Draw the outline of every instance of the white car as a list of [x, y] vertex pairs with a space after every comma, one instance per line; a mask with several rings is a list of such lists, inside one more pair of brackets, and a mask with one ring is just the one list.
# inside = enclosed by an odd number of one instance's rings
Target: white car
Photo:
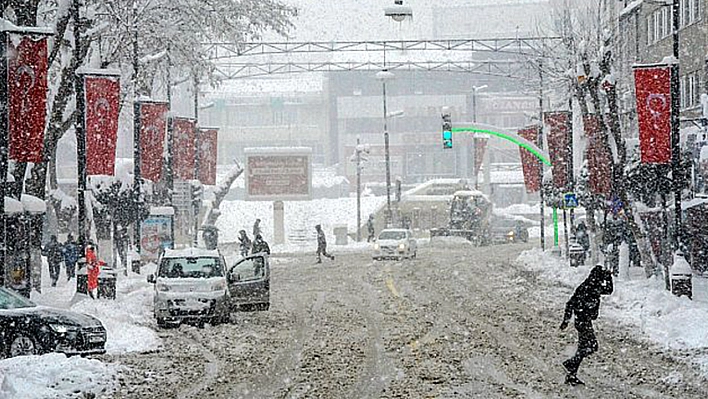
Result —
[[415, 258], [417, 255], [417, 242], [410, 230], [406, 229], [383, 229], [380, 233], [374, 245], [373, 260]]

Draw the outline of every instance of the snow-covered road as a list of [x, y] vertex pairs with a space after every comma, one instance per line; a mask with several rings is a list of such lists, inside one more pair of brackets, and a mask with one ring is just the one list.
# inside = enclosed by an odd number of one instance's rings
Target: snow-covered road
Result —
[[588, 386], [574, 389], [564, 385], [560, 362], [574, 350], [575, 332], [571, 329], [562, 333], [558, 331], [565, 299], [571, 294], [571, 287], [550, 281], [514, 262], [525, 246], [512, 245], [478, 248], [462, 245], [423, 246], [416, 260], [400, 262], [373, 262], [366, 253], [339, 253], [335, 261], [316, 265], [312, 255], [297, 254], [273, 258], [271, 311], [236, 314], [232, 324], [200, 329], [188, 326], [159, 332], [165, 347], [160, 352], [109, 354], [103, 360], [127, 366], [115, 397], [130, 398], [176, 397], [181, 398], [351, 398], [551, 397], [695, 398], [708, 396], [708, 384], [690, 364], [673, 358], [638, 337], [631, 327], [619, 325], [602, 312], [596, 325], [601, 351], [583, 364], [580, 374]]

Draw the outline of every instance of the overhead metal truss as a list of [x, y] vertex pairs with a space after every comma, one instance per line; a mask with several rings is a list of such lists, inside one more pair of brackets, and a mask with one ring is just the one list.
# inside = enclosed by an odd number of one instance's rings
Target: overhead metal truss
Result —
[[[332, 72], [374, 70], [379, 71], [385, 68], [383, 63], [375, 62], [328, 62], [259, 62], [231, 63], [218, 65], [214, 72], [217, 77], [226, 80], [232, 79], [249, 78], [270, 75], [309, 72]], [[527, 63], [515, 60], [489, 60], [487, 61], [421, 61], [387, 62], [385, 66], [386, 70], [432, 71], [459, 72], [523, 79], [529, 77]]]
[[313, 53], [354, 52], [422, 51], [456, 51], [505, 53], [529, 56], [553, 56], [554, 50], [561, 42], [561, 37], [551, 36], [545, 37], [477, 39], [441, 40], [357, 41], [331, 42], [277, 42], [245, 43], [204, 43], [203, 45], [210, 59], [215, 61], [247, 56], [279, 54]]

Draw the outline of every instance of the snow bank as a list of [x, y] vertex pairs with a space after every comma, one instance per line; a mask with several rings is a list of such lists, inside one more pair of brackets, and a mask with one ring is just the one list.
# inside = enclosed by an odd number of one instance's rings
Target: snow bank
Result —
[[68, 358], [62, 354], [47, 354], [40, 356], [24, 356], [0, 360], [0, 399], [20, 398], [27, 399], [79, 397], [87, 397], [91, 394], [106, 397], [117, 388], [120, 368], [114, 365], [108, 365], [94, 359], [89, 359], [76, 356]]
[[[677, 297], [665, 290], [663, 278], [652, 278], [634, 277], [634, 280], [624, 281], [615, 279], [614, 284], [615, 288], [613, 294], [604, 299], [602, 312], [609, 317], [621, 323], [633, 326], [638, 334], [663, 348], [676, 350], [708, 348], [708, 281], [701, 278], [694, 278], [694, 301], [684, 297]], [[586, 278], [590, 270], [589, 266], [570, 268], [566, 259], [555, 257], [538, 249], [532, 249], [521, 254], [517, 261], [527, 269], [539, 272], [544, 280], [560, 282], [569, 287], [574, 288]], [[708, 376], [708, 357], [693, 359]]]

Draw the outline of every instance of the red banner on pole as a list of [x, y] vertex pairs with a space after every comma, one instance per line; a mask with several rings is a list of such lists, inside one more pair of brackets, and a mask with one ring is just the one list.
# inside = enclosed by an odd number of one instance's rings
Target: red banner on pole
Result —
[[550, 160], [552, 164], [552, 169], [553, 183], [555, 188], [563, 190], [567, 190], [569, 185], [569, 181], [568, 177], [570, 165], [572, 161], [572, 156], [569, 146], [569, 134], [571, 134], [571, 113], [567, 111], [544, 112], [544, 121], [548, 128], [548, 134], [547, 138]]
[[115, 155], [119, 113], [120, 89], [119, 76], [109, 75], [94, 75], [88, 74], [84, 75], [85, 101], [86, 153], [86, 165], [87, 175], [114, 175]]
[[190, 180], [195, 179], [196, 153], [195, 139], [196, 137], [196, 122], [193, 118], [176, 117], [173, 121], [173, 172], [176, 179], [183, 180]]
[[584, 131], [588, 141], [586, 152], [586, 157], [588, 162], [589, 178], [589, 188], [591, 193], [595, 194], [610, 195], [612, 186], [612, 171], [611, 167], [613, 160], [608, 148], [602, 141], [601, 136], [602, 127], [600, 117], [594, 114], [590, 114], [583, 117]]
[[670, 66], [654, 66], [650, 67], [634, 67], [635, 83], [641, 157], [641, 163], [666, 164], [671, 160], [671, 72]]
[[47, 84], [47, 41], [46, 36], [35, 36], [31, 34], [8, 33], [6, 46], [8, 57], [7, 79], [8, 83], [9, 127], [9, 158], [17, 161], [38, 163], [42, 161], [43, 155], [43, 139], [46, 120]]
[[217, 147], [218, 129], [212, 128], [204, 128], [199, 131], [200, 136], [198, 140], [199, 146], [199, 179], [202, 184], [209, 185], [216, 185]]
[[[519, 146], [525, 185], [528, 193], [534, 193], [540, 191], [540, 160], [529, 151]], [[531, 126], [519, 130], [518, 133], [521, 137], [533, 143], [537, 143], [540, 133], [540, 126]]]
[[163, 164], [163, 155], [165, 138], [167, 126], [167, 114], [169, 110], [169, 105], [165, 102], [140, 102], [140, 128], [141, 174], [143, 178], [156, 182], [160, 181]]
[[474, 142], [475, 154], [475, 160], [474, 171], [476, 177], [479, 174], [483, 160], [486, 150], [488, 139], [486, 138], [473, 138]]

